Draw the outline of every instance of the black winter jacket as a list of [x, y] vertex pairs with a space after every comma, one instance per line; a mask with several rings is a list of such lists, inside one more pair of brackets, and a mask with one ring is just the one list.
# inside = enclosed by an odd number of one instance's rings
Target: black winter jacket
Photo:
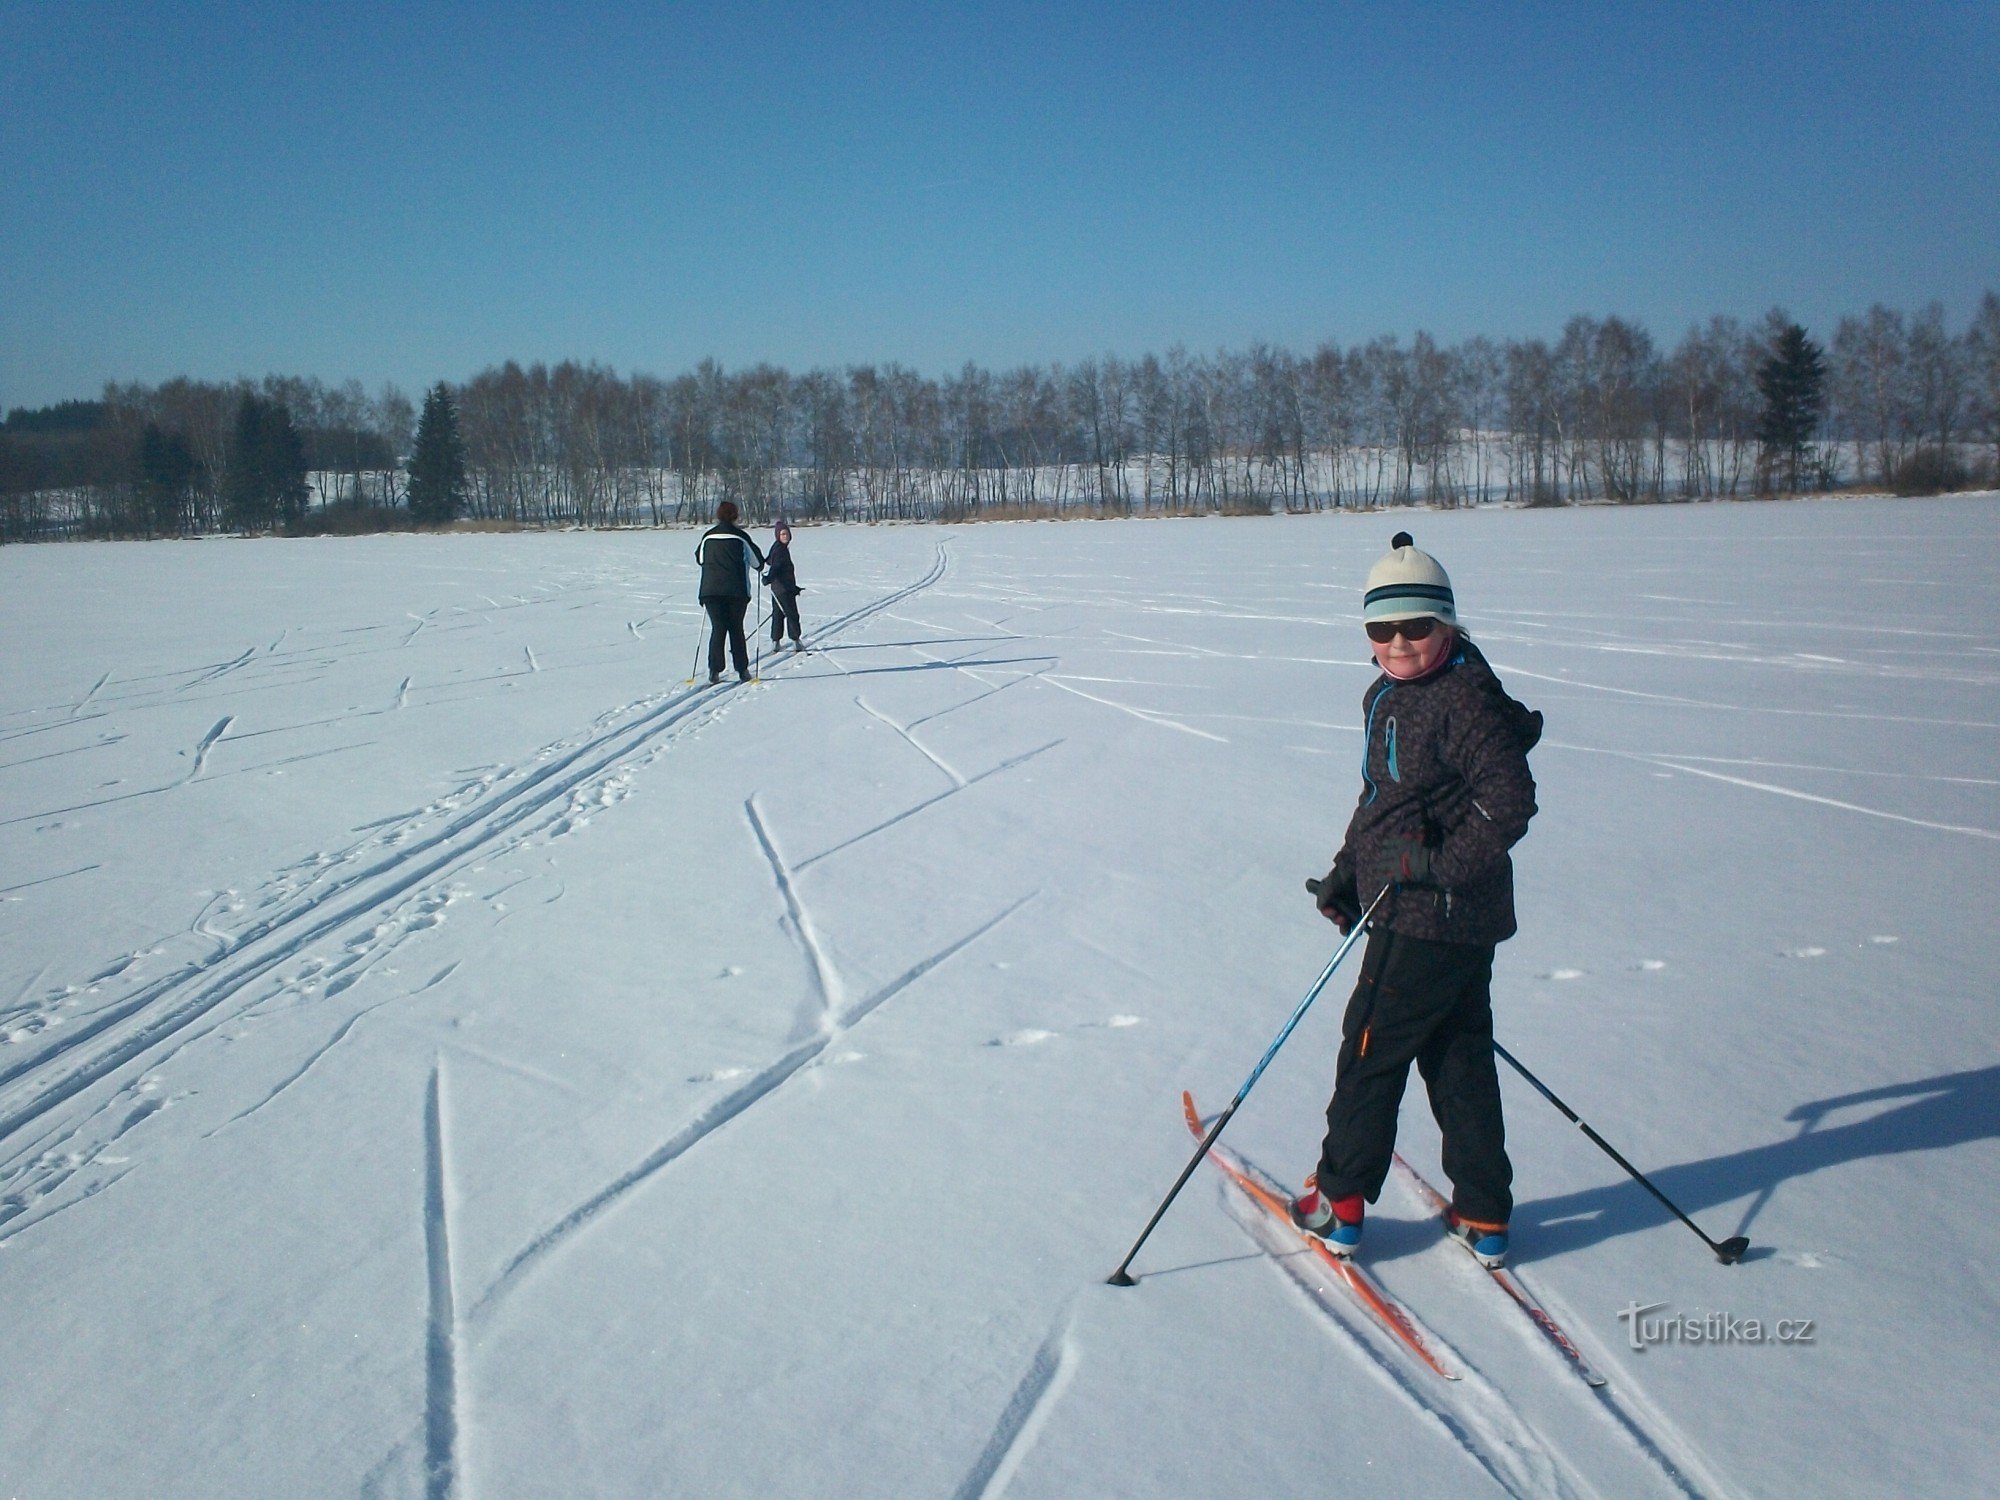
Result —
[[699, 599], [750, 599], [752, 592], [753, 567], [762, 569], [765, 559], [750, 536], [739, 527], [731, 524], [717, 524], [704, 533], [695, 551], [696, 560], [701, 564]]
[[795, 594], [799, 591], [794, 566], [787, 543], [774, 541], [765, 561], [767, 582], [775, 592]]
[[1477, 647], [1461, 635], [1446, 666], [1425, 679], [1405, 683], [1382, 674], [1364, 695], [1365, 739], [1362, 792], [1332, 871], [1336, 885], [1364, 909], [1395, 876], [1403, 836], [1418, 835], [1431, 850], [1431, 881], [1424, 886], [1404, 886], [1389, 896], [1376, 924], [1405, 935], [1440, 941], [1493, 945], [1516, 932], [1510, 847], [1522, 837], [1537, 809], [1526, 753], [1540, 737], [1542, 718], [1508, 697]]

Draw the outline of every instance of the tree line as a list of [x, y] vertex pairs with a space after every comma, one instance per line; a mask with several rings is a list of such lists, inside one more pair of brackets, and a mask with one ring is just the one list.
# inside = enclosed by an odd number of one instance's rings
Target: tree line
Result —
[[1642, 325], [1620, 318], [1574, 317], [1556, 339], [1323, 343], [1306, 354], [1262, 343], [1240, 350], [986, 370], [974, 363], [936, 379], [894, 363], [792, 373], [767, 364], [730, 372], [711, 361], [671, 379], [583, 364], [504, 364], [426, 394], [422, 418], [402, 392], [297, 379], [109, 385], [99, 400], [10, 413], [0, 432], [0, 538], [195, 534], [224, 530], [356, 529], [462, 516], [530, 526], [667, 524], [707, 517], [727, 498], [749, 518], [960, 519], [1021, 515], [1294, 511], [1414, 503], [1662, 501], [1872, 485], [1913, 492], [1963, 487], [2000, 476], [2000, 295], [1988, 292], [1967, 327], [1953, 331], [1936, 303], [1913, 315], [1877, 305], [1818, 341], [1778, 310], [1754, 325], [1718, 316], [1662, 348]]

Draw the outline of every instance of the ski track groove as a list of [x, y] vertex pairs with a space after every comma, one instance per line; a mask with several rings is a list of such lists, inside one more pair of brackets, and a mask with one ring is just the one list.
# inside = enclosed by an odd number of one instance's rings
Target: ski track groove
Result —
[[641, 1161], [578, 1205], [516, 1253], [469, 1311], [469, 1321], [488, 1315], [536, 1264], [626, 1195], [786, 1082], [830, 1044], [833, 1034], [827, 1033], [798, 1044], [747, 1082], [715, 1102]]
[[[996, 686], [982, 685], [985, 690], [969, 698], [913, 720], [906, 728], [912, 730], [930, 722], [974, 705], [1023, 682], [1037, 680], [1046, 672], [1053, 669], [1051, 665], [1031, 673], [1021, 673]], [[975, 682], [980, 680], [969, 669], [962, 669], [974, 676]]]
[[800, 861], [794, 868], [793, 874], [801, 873], [821, 861], [846, 850], [909, 819], [947, 799], [969, 789], [983, 781], [1017, 766], [1063, 744], [1064, 739], [1058, 739], [1009, 759], [912, 806], [882, 822]]
[[193, 669], [201, 674], [183, 685], [177, 692], [185, 691], [211, 682], [234, 671], [250, 661], [255, 654], [255, 647], [246, 647], [238, 657], [207, 669]]
[[128, 737], [123, 734], [108, 736], [86, 744], [27, 757], [17, 760], [0, 763], [0, 772], [48, 760], [61, 759], [99, 749], [108, 748], [124, 741]]
[[112, 674], [107, 669], [92, 685], [70, 710], [70, 718], [74, 719], [92, 700], [96, 695], [109, 681]]
[[107, 711], [100, 711], [77, 718], [67, 718], [49, 723], [11, 730], [0, 734], [0, 743], [7, 743], [17, 739], [58, 730], [72, 728], [81, 723], [86, 723], [111, 716]]
[[426, 1494], [429, 1500], [447, 1500], [457, 1492], [459, 1423], [457, 1384], [458, 1329], [449, 1231], [442, 1058], [435, 1059], [427, 1090], [425, 1113], [425, 1186], [424, 1219], [428, 1285], [425, 1446]]
[[962, 789], [966, 783], [965, 777], [949, 764], [917, 740], [906, 726], [900, 724], [868, 703], [858, 694], [853, 701], [863, 711], [887, 726], [932, 764], [952, 782], [955, 789]]
[[467, 1314], [468, 1322], [488, 1317], [531, 1269], [612, 1206], [797, 1075], [878, 1008], [1005, 921], [1039, 892], [1023, 897], [974, 930], [908, 970], [853, 1007], [844, 1017], [828, 1018], [822, 1031], [796, 1044], [746, 1082], [707, 1107], [640, 1162], [597, 1191], [521, 1248], [507, 1263]]
[[1155, 726], [1173, 730], [1220, 744], [1229, 744], [1227, 738], [1182, 723], [1163, 714], [1139, 708], [1095, 695], [1073, 686], [1051, 673], [1045, 673], [1039, 679], [1049, 685], [1084, 699], [1113, 709]]
[[[94, 863], [77, 869], [39, 878], [0, 888], [0, 896], [32, 888], [100, 869], [102, 865]], [[41, 972], [46, 973], [46, 965]]]
[[[670, 695], [610, 728], [600, 727], [627, 714], [624, 708], [599, 717], [597, 731], [559, 755], [544, 751], [545, 762], [431, 832], [362, 869], [289, 901], [283, 909], [233, 936], [213, 932], [220, 950], [149, 983], [81, 1024], [64, 1028], [59, 1042], [0, 1069], [0, 1142], [6, 1142], [32, 1123], [186, 1030], [242, 989], [346, 926], [372, 919], [430, 879], [489, 852], [497, 841], [593, 779], [634, 758], [667, 731], [693, 718], [695, 729], [711, 721], [727, 696], [705, 687]], [[932, 567], [921, 578], [831, 620], [821, 631], [823, 638], [853, 626], [938, 582], [948, 571], [949, 551], [939, 543]], [[6, 1096], [24, 1077], [56, 1070], [12, 1102]], [[130, 1021], [138, 1023], [87, 1057], [81, 1050]], [[18, 1164], [24, 1154], [16, 1150], [0, 1160], [0, 1170]]]
[[189, 784], [199, 778], [205, 768], [208, 755], [215, 745], [223, 739], [234, 722], [234, 716], [225, 714], [203, 737], [196, 747], [193, 764], [182, 784]]
[[953, 1500], [995, 1500], [1004, 1493], [1074, 1377], [1080, 1354], [1071, 1335], [1073, 1309], [1065, 1308], [1013, 1393], [973, 1467], [953, 1495]]
[[301, 1080], [329, 1053], [345, 1039], [361, 1019], [391, 1001], [383, 1000], [365, 1008], [348, 1017], [322, 1045], [313, 1052], [303, 1064], [255, 1104], [237, 1113], [203, 1136], [208, 1139], [257, 1113]]
[[1959, 834], [1990, 840], [2000, 840], [2000, 831], [1971, 826], [1950, 824], [1913, 817], [1801, 791], [1780, 785], [1742, 778], [1683, 762], [1657, 757], [1633, 756], [1638, 759], [1666, 769], [1706, 778], [1747, 789], [1754, 790], [1932, 830]]
[[795, 886], [792, 870], [781, 856], [758, 807], [755, 793], [745, 800], [746, 817], [784, 903], [788, 925], [806, 956], [816, 1001], [814, 1028], [822, 1035], [830, 1034], [833, 1018], [844, 995], [839, 978]]

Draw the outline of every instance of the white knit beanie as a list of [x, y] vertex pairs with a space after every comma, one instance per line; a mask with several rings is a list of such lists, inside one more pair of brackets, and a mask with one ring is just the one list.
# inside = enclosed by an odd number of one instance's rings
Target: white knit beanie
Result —
[[1455, 623], [1454, 597], [1448, 575], [1433, 557], [1415, 547], [1411, 535], [1401, 531], [1392, 538], [1391, 551], [1372, 567], [1367, 577], [1364, 601], [1364, 622], [1400, 620], [1430, 616], [1449, 624]]

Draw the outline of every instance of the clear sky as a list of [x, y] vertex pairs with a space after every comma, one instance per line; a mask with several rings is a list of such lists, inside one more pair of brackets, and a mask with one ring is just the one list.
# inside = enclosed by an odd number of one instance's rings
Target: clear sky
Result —
[[703, 359], [804, 367], [899, 360], [927, 371], [1273, 341], [1296, 348], [1392, 333], [1551, 335], [1575, 312], [1635, 316], [1665, 343], [1713, 312], [1752, 318], [1777, 303], [1824, 333], [1841, 313], [1941, 300], [1956, 327], [2000, 276], [2000, 4], [1181, 4], [1174, 3], [476, 5], [221, 3], [168, 5], [0, 0], [0, 408], [94, 395], [105, 380], [291, 373], [419, 387], [502, 361], [580, 359], [671, 376]]

